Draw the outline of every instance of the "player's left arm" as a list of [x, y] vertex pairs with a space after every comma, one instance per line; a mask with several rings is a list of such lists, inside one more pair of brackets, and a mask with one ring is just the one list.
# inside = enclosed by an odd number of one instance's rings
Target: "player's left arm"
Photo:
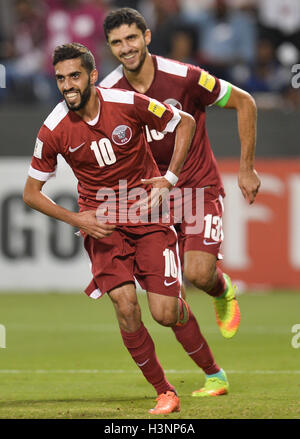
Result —
[[167, 172], [164, 176], [151, 178], [152, 179], [144, 179], [141, 181], [145, 184], [150, 184], [154, 187], [161, 188], [166, 188], [170, 191], [174, 185], [175, 186], [178, 180], [178, 177], [182, 168], [194, 135], [196, 126], [194, 118], [190, 114], [183, 111], [177, 110], [181, 118], [175, 129], [176, 132], [174, 149], [169, 165]]
[[149, 197], [143, 208], [153, 207], [162, 203], [162, 201], [170, 190], [175, 186], [178, 180], [180, 172], [182, 168], [194, 135], [196, 124], [194, 119], [189, 113], [177, 110], [180, 116], [180, 120], [175, 128], [176, 132], [174, 149], [168, 169], [165, 175], [141, 180], [142, 184], [150, 184], [153, 188]]
[[254, 167], [256, 140], [257, 106], [254, 99], [249, 93], [235, 86], [231, 85], [231, 91], [227, 103], [222, 107], [225, 108], [234, 109], [237, 111], [238, 125], [238, 129], [241, 146], [240, 165], [238, 180], [239, 186], [244, 197], [250, 205], [254, 202], [261, 183], [258, 175]]

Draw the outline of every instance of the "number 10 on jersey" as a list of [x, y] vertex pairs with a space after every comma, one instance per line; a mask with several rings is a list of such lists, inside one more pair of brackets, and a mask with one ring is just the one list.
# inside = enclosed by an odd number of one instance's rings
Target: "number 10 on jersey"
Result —
[[116, 157], [113, 149], [110, 140], [106, 138], [103, 138], [98, 141], [99, 142], [93, 141], [90, 146], [91, 149], [94, 153], [97, 161], [100, 167], [104, 167], [106, 165], [111, 165], [115, 163], [116, 161]]

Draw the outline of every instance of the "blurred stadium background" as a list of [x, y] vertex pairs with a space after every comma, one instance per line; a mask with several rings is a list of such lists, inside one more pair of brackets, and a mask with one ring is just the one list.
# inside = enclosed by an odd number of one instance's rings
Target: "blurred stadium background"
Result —
[[[30, 210], [22, 203], [22, 192], [37, 132], [44, 119], [59, 99], [50, 61], [52, 49], [63, 42], [77, 41], [87, 45], [96, 55], [100, 79], [116, 66], [106, 45], [102, 30], [103, 18], [109, 9], [121, 6], [133, 6], [145, 15], [153, 35], [150, 52], [203, 66], [218, 76], [228, 80], [254, 94], [258, 107], [258, 130], [256, 167], [262, 179], [262, 187], [254, 205], [248, 206], [242, 198], [237, 185], [239, 145], [235, 112], [213, 108], [207, 110], [207, 123], [212, 147], [219, 163], [226, 189], [224, 224], [224, 268], [239, 284], [242, 289], [300, 289], [300, 169], [299, 148], [300, 80], [296, 75], [300, 70], [300, 0], [127, 0], [46, 0], [42, 2], [33, 0], [0, 1], [0, 61], [1, 65], [0, 112], [1, 135], [0, 188], [1, 231], [0, 236], [0, 290], [83, 290], [90, 276], [81, 241], [70, 228]], [[58, 177], [49, 183], [47, 191], [57, 201], [70, 208], [76, 208], [76, 191], [72, 174], [61, 164]]]

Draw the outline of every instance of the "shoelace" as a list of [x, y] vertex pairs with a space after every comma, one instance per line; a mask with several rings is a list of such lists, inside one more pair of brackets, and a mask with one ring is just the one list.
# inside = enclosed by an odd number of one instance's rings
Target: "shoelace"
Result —
[[210, 378], [206, 381], [205, 386], [205, 387], [209, 387], [210, 384], [219, 383], [217, 384], [222, 384], [223, 381], [225, 385], [225, 381], [222, 380], [218, 378], [214, 377], [215, 378]]

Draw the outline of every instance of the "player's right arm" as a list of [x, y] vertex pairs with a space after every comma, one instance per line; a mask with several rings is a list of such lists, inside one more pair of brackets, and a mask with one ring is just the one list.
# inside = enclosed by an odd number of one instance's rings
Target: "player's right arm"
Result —
[[23, 196], [24, 202], [30, 207], [46, 215], [64, 222], [74, 227], [78, 228], [82, 231], [95, 238], [102, 238], [110, 235], [116, 226], [108, 224], [98, 222], [96, 216], [96, 211], [73, 212], [58, 205], [42, 192], [43, 187], [47, 180], [55, 174], [57, 163], [57, 156], [60, 152], [59, 147], [59, 143], [51, 133], [47, 127], [43, 125], [38, 134], [30, 168], [28, 177], [25, 186]]
[[64, 222], [72, 226], [77, 228], [96, 239], [103, 238], [111, 234], [115, 227], [114, 225], [106, 224], [98, 222], [96, 215], [96, 211], [92, 210], [80, 212], [73, 212], [58, 205], [41, 191], [46, 181], [40, 181], [29, 176], [26, 182], [23, 195], [24, 202], [30, 207], [46, 215]]

